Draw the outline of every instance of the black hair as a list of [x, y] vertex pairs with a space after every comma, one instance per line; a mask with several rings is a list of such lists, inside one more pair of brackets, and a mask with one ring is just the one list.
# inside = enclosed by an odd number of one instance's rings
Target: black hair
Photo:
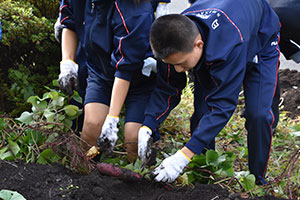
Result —
[[151, 27], [150, 34], [150, 41], [151, 47], [156, 58], [161, 59], [168, 57], [171, 54], [177, 52], [192, 52], [195, 39], [199, 33], [199, 31], [195, 23], [187, 17], [183, 15], [177, 14], [171, 14], [169, 15], [165, 15], [160, 17], [154, 21]]

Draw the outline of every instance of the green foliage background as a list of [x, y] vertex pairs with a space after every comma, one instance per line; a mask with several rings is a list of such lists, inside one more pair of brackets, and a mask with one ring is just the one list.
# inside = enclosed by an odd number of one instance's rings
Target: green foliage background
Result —
[[0, 113], [7, 113], [13, 116], [18, 116], [24, 111], [30, 108], [26, 101], [31, 95], [42, 95], [45, 91], [44, 86], [49, 86], [53, 79], [56, 79], [58, 75], [58, 64], [61, 57], [60, 46], [56, 41], [54, 37], [54, 29], [53, 27], [58, 15], [59, 1], [53, 0], [48, 1], [44, 0], [23, 0], [19, 1], [9, 0], [0, 0], [0, 18], [2, 25], [2, 40], [0, 44]]

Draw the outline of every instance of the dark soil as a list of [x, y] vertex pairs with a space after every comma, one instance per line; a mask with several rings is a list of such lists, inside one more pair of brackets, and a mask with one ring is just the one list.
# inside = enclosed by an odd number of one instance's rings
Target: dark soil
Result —
[[279, 71], [280, 83], [281, 102], [280, 109], [282, 111], [288, 111], [287, 116], [294, 118], [300, 116], [300, 72], [299, 72], [295, 70], [284, 69], [286, 70], [281, 70]]
[[[98, 170], [94, 170], [90, 175], [75, 174], [62, 166], [57, 164], [50, 165], [26, 164], [21, 161], [0, 161], [0, 189], [6, 189], [16, 191], [23, 195], [28, 200], [59, 200], [63, 199], [94, 200], [123, 200], [131, 199], [152, 200], [156, 199], [165, 200], [169, 199], [172, 200], [176, 199], [193, 200], [197, 199], [206, 200], [219, 200], [223, 199], [230, 200], [230, 199], [237, 200], [242, 199], [239, 194], [232, 194], [227, 190], [217, 185], [195, 185], [195, 187], [177, 187], [165, 184], [142, 180], [127, 181], [118, 179], [114, 177], [102, 175]], [[294, 71], [280, 70], [281, 88], [281, 92], [284, 100], [281, 106], [281, 110], [289, 111], [290, 117], [295, 117], [300, 115], [300, 110], [298, 107], [300, 104], [300, 73]], [[266, 196], [254, 199], [279, 199], [271, 196]]]
[[[88, 200], [125, 200], [129, 199], [144, 200], [178, 200], [182, 199], [187, 200], [193, 200], [197, 199], [206, 200], [217, 200], [224, 199], [229, 200], [231, 199], [236, 200], [243, 199], [237, 194], [231, 194], [226, 190], [217, 185], [197, 185], [193, 188], [189, 187], [177, 187], [160, 183], [156, 183], [144, 180], [134, 181], [126, 181], [120, 180], [114, 177], [105, 176], [94, 170], [90, 175], [74, 174], [62, 166], [57, 164], [50, 165], [26, 164], [21, 161], [14, 162], [0, 161], [0, 189], [7, 189], [17, 191], [21, 194], [28, 200], [60, 200], [65, 199]], [[278, 199], [269, 196], [258, 199]]]

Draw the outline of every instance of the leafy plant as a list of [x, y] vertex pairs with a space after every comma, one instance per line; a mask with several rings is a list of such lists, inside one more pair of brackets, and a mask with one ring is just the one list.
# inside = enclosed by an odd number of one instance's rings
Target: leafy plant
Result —
[[4, 200], [26, 200], [22, 195], [17, 192], [9, 190], [1, 190], [0, 193], [0, 198]]

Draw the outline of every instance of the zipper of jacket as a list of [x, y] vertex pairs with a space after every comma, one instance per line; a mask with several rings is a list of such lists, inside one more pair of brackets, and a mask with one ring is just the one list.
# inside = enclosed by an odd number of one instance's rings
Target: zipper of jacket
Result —
[[[102, 70], [103, 68], [104, 74], [107, 74], [107, 71], [105, 65], [104, 67], [104, 63], [101, 57], [101, 56], [98, 55], [96, 51], [95, 51], [93, 46], [92, 43], [92, 34], [94, 27], [95, 27], [97, 18], [95, 16], [92, 23], [92, 24], [89, 30], [89, 45], [91, 49], [91, 51], [92, 49], [94, 56], [95, 54], [98, 59], [100, 63]], [[92, 1], [92, 5], [91, 14], [94, 14], [95, 10], [95, 5], [94, 1]]]

